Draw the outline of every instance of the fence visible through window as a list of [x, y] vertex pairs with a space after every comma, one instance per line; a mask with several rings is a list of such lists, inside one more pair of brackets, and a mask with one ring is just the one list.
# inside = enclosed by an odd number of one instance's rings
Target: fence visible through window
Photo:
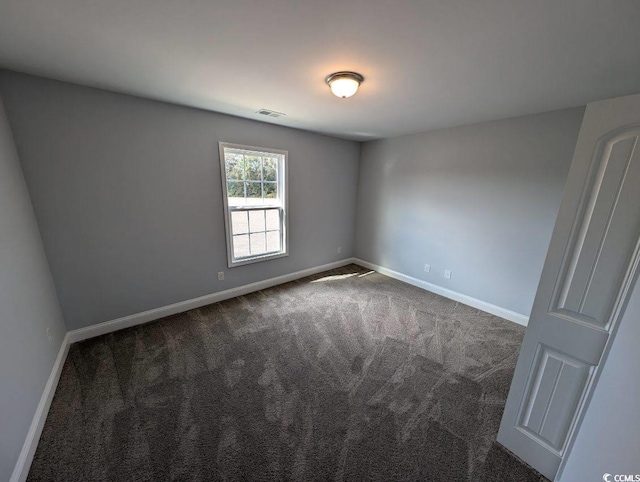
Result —
[[280, 208], [270, 208], [266, 209], [255, 208], [251, 209], [232, 210], [231, 213], [234, 253], [234, 258], [240, 258], [271, 253], [280, 252], [281, 248], [281, 237], [280, 214]]

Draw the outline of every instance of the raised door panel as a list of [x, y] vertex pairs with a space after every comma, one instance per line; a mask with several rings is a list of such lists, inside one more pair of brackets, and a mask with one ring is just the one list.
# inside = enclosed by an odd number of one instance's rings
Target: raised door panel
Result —
[[617, 135], [613, 138], [601, 144], [598, 162], [594, 163], [592, 181], [585, 189], [584, 195], [586, 199], [584, 214], [575, 230], [569, 251], [565, 255], [565, 269], [557, 289], [555, 307], [551, 311], [572, 319], [605, 327], [610, 321], [627, 277], [629, 264], [635, 252], [640, 230], [640, 203], [634, 201], [640, 188], [634, 182], [640, 169], [637, 129]]
[[559, 454], [563, 446], [582, 393], [585, 387], [591, 366], [584, 362], [540, 344], [527, 389], [528, 394], [520, 411], [518, 426], [542, 444]]

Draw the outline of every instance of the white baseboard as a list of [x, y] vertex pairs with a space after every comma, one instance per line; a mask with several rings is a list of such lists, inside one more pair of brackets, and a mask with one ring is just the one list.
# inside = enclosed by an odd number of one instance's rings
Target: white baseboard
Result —
[[353, 257], [339, 261], [256, 282], [169, 305], [131, 315], [68, 332], [69, 342], [73, 343], [152, 321], [161, 318], [232, 298], [244, 295], [309, 276], [325, 271], [348, 265], [355, 262]]
[[439, 286], [356, 258], [348, 258], [339, 261], [303, 270], [207, 295], [142, 312], [68, 332], [69, 343], [73, 343], [141, 324], [168, 316], [265, 289], [281, 284], [339, 267], [354, 263], [376, 271], [393, 278], [476, 308], [514, 322], [526, 326], [528, 322], [528, 317], [512, 311]]
[[390, 277], [407, 283], [450, 299], [481, 310], [524, 326], [528, 325], [529, 317], [493, 304], [456, 292], [428, 282], [401, 273], [357, 258], [355, 258], [354, 263], [375, 271]]
[[49, 410], [69, 349], [70, 344], [69, 339], [69, 334], [66, 334], [62, 342], [61, 346], [37, 408], [18, 459], [9, 482], [24, 482], [27, 478]]

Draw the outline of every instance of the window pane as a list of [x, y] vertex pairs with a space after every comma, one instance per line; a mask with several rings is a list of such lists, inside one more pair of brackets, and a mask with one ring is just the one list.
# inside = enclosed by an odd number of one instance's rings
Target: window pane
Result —
[[264, 197], [268, 199], [273, 199], [277, 198], [277, 183], [269, 183], [265, 182], [263, 186], [264, 186]]
[[281, 251], [280, 242], [281, 237], [279, 231], [272, 231], [266, 233], [267, 245], [267, 252]]
[[233, 240], [234, 256], [235, 258], [239, 258], [246, 257], [250, 255], [249, 248], [249, 235], [241, 235], [237, 236], [233, 236]]
[[262, 181], [262, 165], [260, 156], [256, 156], [247, 155], [245, 158], [245, 174], [247, 180]]
[[246, 183], [247, 189], [247, 197], [256, 198], [262, 198], [261, 183], [259, 182], [248, 182]]
[[266, 230], [280, 230], [280, 222], [279, 215], [280, 211], [277, 209], [270, 209], [266, 211]]
[[262, 197], [262, 190], [260, 182], [247, 182], [246, 184], [247, 198], [246, 203], [252, 205], [259, 204], [263, 204]]
[[251, 254], [254, 255], [258, 255], [266, 253], [265, 236], [265, 232], [262, 233], [250, 234]]
[[248, 211], [236, 211], [231, 213], [232, 225], [232, 234], [244, 234], [249, 232], [248, 227], [249, 227], [248, 220]]
[[268, 157], [264, 159], [264, 181], [277, 181], [277, 159]]
[[229, 197], [244, 197], [244, 181], [229, 181], [227, 184], [227, 188]]
[[226, 153], [225, 158], [226, 176], [228, 180], [244, 180], [244, 156], [240, 155], [241, 154]]
[[259, 210], [257, 211], [249, 211], [249, 218], [250, 232], [252, 233], [261, 231], [265, 231], [265, 210]]

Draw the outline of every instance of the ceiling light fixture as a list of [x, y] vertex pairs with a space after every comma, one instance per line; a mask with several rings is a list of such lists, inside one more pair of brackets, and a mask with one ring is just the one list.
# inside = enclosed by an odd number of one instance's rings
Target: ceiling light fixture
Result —
[[354, 72], [344, 71], [340, 71], [329, 75], [325, 80], [334, 95], [341, 98], [345, 98], [353, 96], [357, 91], [364, 79], [362, 75]]

